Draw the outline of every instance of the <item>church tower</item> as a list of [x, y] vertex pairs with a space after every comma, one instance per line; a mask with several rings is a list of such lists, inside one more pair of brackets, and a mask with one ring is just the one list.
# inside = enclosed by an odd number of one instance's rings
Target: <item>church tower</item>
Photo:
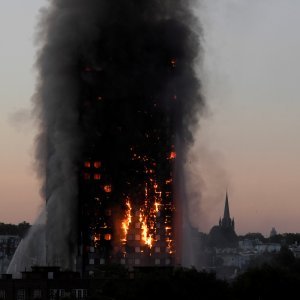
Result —
[[234, 231], [234, 221], [233, 217], [231, 220], [230, 215], [229, 207], [228, 194], [226, 190], [225, 204], [224, 211], [224, 215], [220, 222], [220, 226], [224, 228], [232, 228]]
[[234, 219], [230, 217], [229, 202], [228, 198], [228, 194], [226, 191], [225, 202], [224, 213], [223, 218], [219, 218], [219, 225], [213, 226], [208, 236], [208, 244], [210, 247], [223, 248], [236, 248], [238, 243], [238, 238], [235, 232], [235, 224]]

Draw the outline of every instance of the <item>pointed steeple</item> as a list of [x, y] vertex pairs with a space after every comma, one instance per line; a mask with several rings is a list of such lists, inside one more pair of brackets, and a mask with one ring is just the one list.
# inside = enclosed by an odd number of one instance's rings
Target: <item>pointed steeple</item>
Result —
[[228, 202], [228, 194], [226, 190], [225, 206], [224, 210], [224, 214], [223, 219], [227, 221], [228, 220], [230, 220], [229, 203]]

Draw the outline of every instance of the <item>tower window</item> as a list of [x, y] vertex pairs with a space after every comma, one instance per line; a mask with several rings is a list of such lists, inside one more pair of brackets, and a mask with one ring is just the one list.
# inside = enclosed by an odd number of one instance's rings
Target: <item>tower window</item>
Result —
[[94, 271], [89, 270], [91, 271], [89, 271], [89, 276], [92, 277], [94, 276]]
[[94, 242], [96, 242], [100, 240], [101, 236], [100, 234], [94, 234], [93, 238]]
[[138, 223], [135, 223], [135, 228], [138, 229], [140, 228], [140, 222], [136, 222]]
[[98, 174], [94, 174], [94, 180], [100, 180], [101, 178], [101, 174], [97, 173]]
[[17, 300], [23, 300], [24, 299], [25, 300], [25, 294], [26, 296], [25, 291], [25, 289], [18, 289], [17, 292]]
[[111, 240], [112, 237], [111, 234], [105, 234], [104, 239], [108, 241]]
[[107, 193], [111, 193], [112, 189], [111, 185], [105, 185], [104, 187], [104, 191]]
[[101, 167], [101, 162], [99, 161], [95, 161], [94, 164], [94, 168], [98, 169], [99, 168]]
[[91, 167], [91, 163], [89, 161], [85, 161], [87, 162], [84, 162], [84, 167], [89, 168]]
[[84, 180], [90, 180], [91, 176], [89, 173], [84, 173], [83, 176]]
[[171, 160], [176, 158], [176, 152], [172, 151], [170, 154], [169, 159], [171, 159]]

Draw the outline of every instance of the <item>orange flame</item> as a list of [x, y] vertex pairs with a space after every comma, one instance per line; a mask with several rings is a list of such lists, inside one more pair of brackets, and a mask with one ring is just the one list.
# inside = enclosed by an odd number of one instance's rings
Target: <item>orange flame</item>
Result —
[[122, 223], [122, 228], [124, 233], [124, 237], [121, 240], [121, 241], [126, 242], [127, 238], [127, 234], [129, 229], [129, 227], [132, 221], [132, 217], [131, 213], [132, 209], [129, 199], [127, 199], [126, 204], [126, 209], [125, 218]]

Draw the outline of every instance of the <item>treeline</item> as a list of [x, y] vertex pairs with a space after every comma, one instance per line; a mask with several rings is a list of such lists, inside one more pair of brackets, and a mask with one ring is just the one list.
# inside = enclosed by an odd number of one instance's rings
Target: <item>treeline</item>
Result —
[[97, 284], [97, 288], [98, 294], [92, 295], [89, 300], [112, 299], [121, 300], [152, 299], [186, 299], [212, 300], [216, 299], [229, 300], [248, 300], [288, 299], [294, 295], [299, 295], [298, 289], [300, 285], [300, 259], [296, 259], [288, 248], [283, 247], [279, 253], [273, 256], [269, 262], [253, 267], [230, 282], [217, 279], [214, 273], [204, 272], [200, 272], [194, 269], [179, 268], [169, 272], [163, 269], [153, 269], [149, 272], [136, 273], [134, 280], [127, 277], [126, 272], [120, 265], [114, 269], [110, 268], [110, 277], [102, 278]]
[[257, 239], [265, 243], [279, 243], [282, 245], [286, 245], [299, 244], [300, 246], [300, 233], [289, 233], [277, 234], [270, 237], [265, 237], [260, 233], [247, 233], [249, 234], [242, 235], [238, 237], [240, 239], [238, 240], [249, 239]]
[[231, 299], [243, 299], [247, 300], [258, 299], [288, 299], [295, 295], [299, 294], [298, 288], [300, 284], [300, 259], [294, 257], [293, 253], [286, 247], [282, 247], [280, 252], [272, 256], [268, 262], [261, 263], [258, 261], [244, 273], [237, 277], [230, 286], [231, 293], [234, 297]]
[[16, 235], [21, 237], [22, 238], [26, 235], [28, 231], [31, 226], [30, 224], [24, 221], [24, 222], [17, 224], [6, 224], [1, 222], [0, 225], [0, 235]]

